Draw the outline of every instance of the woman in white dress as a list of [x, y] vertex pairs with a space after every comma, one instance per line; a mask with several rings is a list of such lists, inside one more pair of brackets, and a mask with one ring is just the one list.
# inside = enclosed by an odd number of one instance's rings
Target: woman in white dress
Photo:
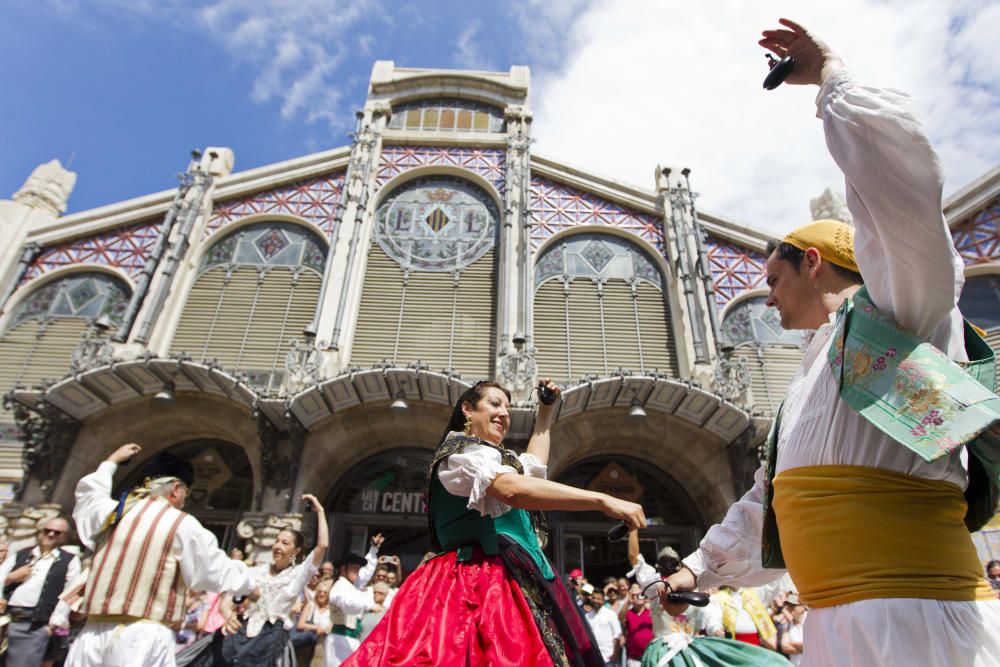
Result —
[[294, 665], [294, 652], [288, 639], [288, 632], [293, 626], [292, 609], [311, 576], [317, 572], [325, 556], [328, 545], [328, 530], [324, 508], [313, 495], [307, 494], [301, 497], [306, 505], [315, 510], [317, 518], [317, 543], [311, 553], [295, 564], [303, 549], [304, 540], [303, 533], [288, 527], [279, 533], [272, 549], [272, 563], [255, 566], [252, 570], [255, 581], [261, 592], [259, 599], [247, 605], [241, 617], [233, 608], [225, 610], [227, 619], [223, 632], [226, 636], [222, 648], [222, 657], [225, 665], [264, 667]]

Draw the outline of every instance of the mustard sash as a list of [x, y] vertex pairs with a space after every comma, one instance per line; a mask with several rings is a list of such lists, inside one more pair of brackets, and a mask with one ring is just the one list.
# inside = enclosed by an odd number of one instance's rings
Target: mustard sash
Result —
[[[749, 614], [761, 638], [768, 641], [777, 635], [776, 628], [760, 598], [753, 589], [743, 588], [738, 592], [743, 607]], [[713, 597], [721, 605], [723, 616], [723, 629], [732, 636], [735, 636], [736, 625], [739, 614], [739, 610], [731, 595], [725, 590]]]
[[785, 563], [805, 603], [817, 609], [873, 598], [918, 598], [954, 601], [994, 600], [979, 563], [978, 556], [963, 521], [967, 506], [961, 489], [951, 483], [929, 480], [875, 468], [831, 465], [802, 467], [783, 471], [774, 478], [774, 505]]

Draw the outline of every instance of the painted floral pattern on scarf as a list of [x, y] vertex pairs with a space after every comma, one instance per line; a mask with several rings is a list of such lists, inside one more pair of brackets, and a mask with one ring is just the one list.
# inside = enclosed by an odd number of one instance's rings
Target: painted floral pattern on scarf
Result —
[[828, 360], [841, 389], [841, 397], [870, 422], [926, 460], [932, 461], [971, 441], [991, 425], [991, 414], [1000, 409], [1000, 402], [990, 389], [994, 379], [993, 357], [968, 366], [969, 372], [948, 358], [943, 352], [904, 329], [892, 318], [879, 310], [871, 303], [866, 290], [862, 289], [839, 309]]

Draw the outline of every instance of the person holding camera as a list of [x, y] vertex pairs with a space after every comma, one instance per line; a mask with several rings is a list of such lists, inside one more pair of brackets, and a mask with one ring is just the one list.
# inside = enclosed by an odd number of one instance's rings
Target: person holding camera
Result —
[[502, 444], [510, 425], [510, 392], [495, 382], [478, 382], [464, 392], [456, 403], [429, 470], [427, 482], [428, 517], [432, 543], [439, 552], [409, 575], [384, 617], [346, 664], [353, 666], [416, 664], [461, 665], [559, 665], [604, 667], [604, 661], [585, 619], [542, 551], [539, 535], [545, 535], [541, 510], [599, 511], [636, 529], [647, 526], [641, 506], [603, 494], [560, 484], [546, 480], [551, 428], [559, 395], [559, 387], [546, 380], [540, 387], [553, 401], [540, 405], [526, 453], [516, 454]]

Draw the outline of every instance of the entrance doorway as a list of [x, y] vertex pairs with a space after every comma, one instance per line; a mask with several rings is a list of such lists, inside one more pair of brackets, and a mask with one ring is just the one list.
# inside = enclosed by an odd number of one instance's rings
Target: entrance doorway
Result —
[[[571, 467], [557, 477], [557, 481], [574, 486], [600, 491], [642, 504], [650, 525], [639, 534], [641, 552], [648, 563], [654, 563], [660, 549], [669, 545], [683, 556], [695, 549], [704, 531], [704, 522], [695, 504], [683, 488], [665, 472], [646, 462], [624, 456], [606, 455], [586, 460]], [[597, 512], [549, 512], [548, 519], [552, 532], [547, 552], [557, 571], [564, 575], [574, 569], [580, 568], [590, 583], [597, 586], [607, 577], [621, 577], [631, 569], [627, 555], [627, 541], [609, 542], [607, 532], [616, 522]]]
[[404, 575], [412, 572], [431, 548], [426, 511], [423, 498], [426, 474], [433, 456], [432, 450], [411, 447], [391, 450], [366, 459], [348, 471], [327, 497], [325, 506], [331, 519], [331, 554], [334, 559], [350, 553], [364, 556], [370, 546], [370, 537], [380, 531], [386, 540], [379, 552], [383, 555], [399, 555]]

